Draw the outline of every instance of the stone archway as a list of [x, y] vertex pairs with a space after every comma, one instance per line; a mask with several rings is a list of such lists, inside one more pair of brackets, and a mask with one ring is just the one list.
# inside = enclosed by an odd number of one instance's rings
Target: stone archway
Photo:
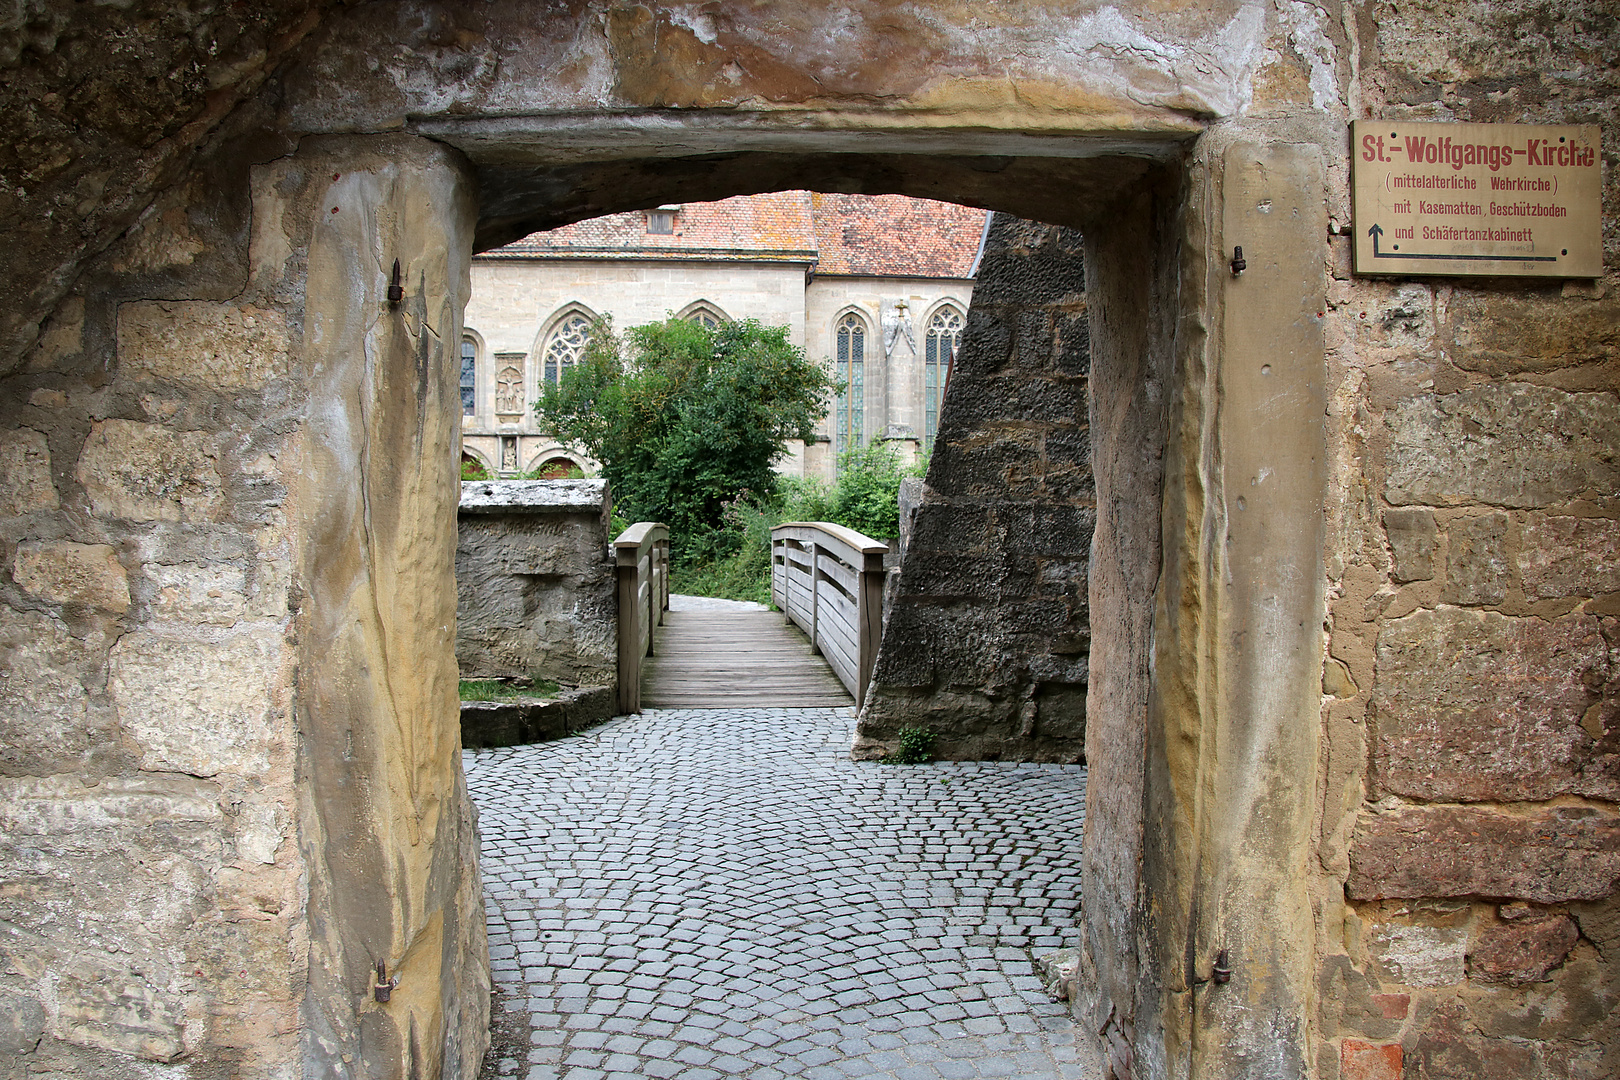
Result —
[[[1254, 795], [1294, 808], [1220, 837], [1199, 835], [1214, 823], [1193, 813], [1192, 828], [1150, 819], [1175, 803], [1176, 783], [1154, 776], [1197, 777], [1200, 763], [1176, 758], [1166, 731], [1180, 725], [1192, 737], [1229, 707], [1204, 690], [1173, 706], [1152, 696], [1168, 676], [1197, 682], [1204, 646], [1154, 634], [1149, 622], [1217, 617], [1263, 623], [1272, 668], [1249, 685], [1299, 714], [1316, 708], [1310, 677], [1320, 657], [1309, 614], [1280, 637], [1270, 613], [1282, 603], [1320, 605], [1320, 592], [1289, 593], [1320, 558], [1320, 535], [1309, 527], [1321, 497], [1299, 465], [1322, 461], [1320, 452], [1270, 460], [1267, 468], [1289, 482], [1276, 513], [1293, 522], [1261, 544], [1275, 573], [1256, 577], [1259, 595], [1239, 604], [1228, 585], [1194, 574], [1206, 598], [1169, 611], [1149, 583], [1186, 573], [1210, 521], [1160, 518], [1160, 467], [1180, 454], [1200, 460], [1213, 433], [1186, 379], [1191, 355], [1208, 364], [1214, 348], [1180, 334], [1188, 305], [1209, 288], [1171, 254], [1208, 240], [1186, 232], [1190, 200], [1210, 191], [1221, 169], [1184, 158], [1155, 136], [1127, 155], [1116, 140], [1107, 155], [1014, 159], [987, 173], [943, 154], [955, 141], [942, 139], [939, 154], [743, 153], [678, 161], [686, 198], [721, 197], [783, 176], [901, 191], [925, 176], [933, 193], [998, 205], [1005, 199], [1042, 218], [1062, 217], [1083, 229], [1094, 280], [1090, 381], [1099, 529], [1092, 555], [1092, 604], [1113, 612], [1120, 630], [1092, 648], [1088, 742], [1095, 743], [1088, 852], [1087, 957], [1084, 980], [1091, 1018], [1114, 1046], [1117, 1071], [1153, 1071], [1191, 1060], [1193, 1036], [1222, 1024], [1220, 1011], [1195, 1019], [1198, 990], [1221, 947], [1268, 965], [1275, 975], [1263, 985], [1244, 986], [1245, 1008], [1276, 1017], [1266, 1033], [1248, 1036], [1286, 1070], [1303, 1073], [1304, 1045], [1271, 1032], [1303, 1029], [1310, 966], [1296, 946], [1248, 933], [1281, 910], [1305, 911], [1304, 883], [1288, 870], [1309, 830], [1298, 763], [1314, 756], [1314, 734], [1307, 723], [1255, 736], [1243, 752], [1244, 767], [1269, 777]], [[378, 187], [379, 200], [355, 207], [362, 221], [397, 220], [450, 264], [466, 258], [477, 244], [420, 216], [395, 217], [386, 200], [411, 200], [417, 183], [466, 183], [440, 147], [394, 137], [323, 141], [317, 167], [284, 166], [315, 183], [298, 205], [325, 209], [311, 236], [330, 232], [345, 209], [333, 191], [376, 172], [375, 160], [414, 159], [433, 165]], [[1313, 154], [1274, 149], [1263, 170], [1250, 165], [1246, 146], [1238, 170], [1291, 214], [1252, 225], [1262, 245], [1308, 252], [1307, 229], [1325, 224]], [[644, 202], [665, 179], [664, 161], [599, 165], [574, 177], [628, 206]], [[1250, 277], [1252, 305], [1316, 304], [1282, 287], [1293, 269], [1278, 260]], [[1306, 399], [1319, 382], [1308, 346], [1275, 367], [1278, 385]], [[1233, 880], [1230, 860], [1238, 847], [1276, 859]], [[420, 274], [410, 301], [447, 312], [451, 293], [422, 292]], [[325, 793], [314, 773], [316, 813], [342, 813], [340, 792]], [[396, 459], [375, 479], [414, 485], [408, 459]], [[1193, 897], [1210, 885], [1225, 890], [1221, 913], [1203, 911]], [[1150, 926], [1143, 922], [1144, 897], [1182, 915]], [[1194, 538], [1163, 551], [1139, 539], [1144, 532]], [[1247, 1052], [1239, 1033], [1202, 1051], [1216, 1056]], [[308, 657], [300, 665], [316, 680], [325, 664], [338, 679], [339, 659]], [[406, 925], [399, 939], [409, 957], [430, 928]], [[355, 881], [342, 893], [351, 908], [367, 902], [368, 884]], [[311, 990], [342, 1023], [341, 992]], [[1307, 409], [1295, 417], [1306, 445], [1320, 426]], [[543, 198], [519, 216], [527, 222], [554, 212]], [[486, 176], [479, 191], [486, 207], [503, 199]], [[384, 1026], [376, 1037], [410, 1045], [402, 1028]], [[441, 943], [443, 971], [458, 970], [456, 950]], [[378, 301], [364, 292], [346, 297], [358, 313]], [[1242, 663], [1244, 649], [1222, 649], [1224, 663]], [[359, 917], [339, 911], [329, 917], [340, 927]], [[366, 241], [377, 255], [388, 241], [379, 235]], [[1173, 488], [1162, 505], [1181, 508]], [[375, 324], [354, 317], [354, 332]], [[388, 1025], [391, 1009], [371, 1020]]]
[[[431, 577], [454, 546], [436, 526], [449, 490], [434, 461], [450, 462], [455, 408], [434, 409], [438, 396], [452, 402], [456, 360], [441, 343], [458, 341], [466, 258], [506, 234], [595, 212], [578, 194], [589, 190], [606, 210], [785, 186], [931, 194], [1079, 226], [1098, 276], [1092, 394], [1102, 428], [1129, 432], [1101, 445], [1121, 462], [1097, 468], [1100, 530], [1094, 588], [1134, 629], [1093, 656], [1095, 738], [1114, 749], [1088, 841], [1097, 866], [1087, 895], [1093, 1010], [1130, 1059], [1179, 1060], [1175, 1037], [1191, 1017], [1166, 997], [1182, 991], [1181, 944], [1142, 925], [1142, 898], [1192, 891], [1181, 852], [1168, 852], [1157, 866], [1141, 846], [1152, 764], [1146, 581], [1157, 576], [1158, 552], [1124, 534], [1158, 527], [1157, 464], [1184, 349], [1174, 316], [1197, 290], [1173, 253], [1188, 245], [1186, 200], [1210, 181], [1198, 168], [1184, 173], [1187, 145], [1153, 124], [1070, 138], [1035, 157], [985, 156], [980, 136], [923, 134], [902, 155], [879, 151], [880, 139], [763, 130], [766, 142], [798, 150], [753, 150], [759, 134], [719, 136], [734, 153], [675, 156], [664, 145], [640, 146], [610, 117], [595, 138], [620, 140], [618, 155], [604, 162], [556, 166], [561, 149], [535, 137], [467, 136], [334, 136], [315, 140], [255, 173], [255, 245], [247, 292], [232, 302], [180, 313], [189, 334], [207, 336], [250, 304], [278, 303], [289, 322], [322, 331], [287, 343], [280, 362], [321, 421], [298, 432], [272, 473], [292, 494], [285, 549], [300, 596], [282, 661], [297, 674], [301, 769], [269, 797], [298, 807], [298, 858], [277, 866], [307, 879], [308, 990], [293, 993], [304, 1056], [338, 1070], [343, 1060], [379, 1054], [398, 1069], [466, 1069], [481, 1027], [481, 932], [464, 793], [453, 757], [452, 675], [422, 680], [451, 657]], [[1300, 1022], [1304, 983], [1296, 975], [1260, 988], [1258, 1006]], [[368, 1002], [376, 964], [398, 981], [385, 1002]], [[487, 151], [502, 163], [471, 168], [445, 141]], [[161, 344], [147, 366], [163, 374], [176, 362]], [[389, 298], [392, 259], [403, 265], [399, 299]], [[484, 206], [475, 232], [469, 210], [475, 198]], [[543, 194], [565, 181], [569, 199]], [[1157, 658], [1161, 672], [1177, 668], [1173, 656]]]

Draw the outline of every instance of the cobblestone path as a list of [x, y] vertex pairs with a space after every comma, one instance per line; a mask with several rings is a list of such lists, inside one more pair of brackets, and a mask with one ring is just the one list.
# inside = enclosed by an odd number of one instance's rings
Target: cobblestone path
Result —
[[1079, 766], [961, 763], [898, 768], [848, 760], [852, 722], [847, 709], [648, 710], [562, 742], [465, 753], [468, 781], [480, 814], [492, 961], [509, 1005], [531, 1013], [529, 1059], [501, 1061], [500, 1075], [542, 1080], [851, 1078], [1096, 1077], [1095, 1065], [1078, 1050], [1065, 1006], [1048, 999], [1032, 969], [1031, 954], [1075, 944], [1085, 771]]

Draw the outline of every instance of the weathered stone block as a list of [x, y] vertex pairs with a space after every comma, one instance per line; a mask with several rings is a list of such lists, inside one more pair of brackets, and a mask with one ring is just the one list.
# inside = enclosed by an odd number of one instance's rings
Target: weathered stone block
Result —
[[1620, 815], [1585, 807], [1548, 807], [1520, 813], [1458, 805], [1407, 805], [1385, 810], [1363, 810], [1355, 826], [1350, 849], [1351, 872], [1345, 890], [1352, 899], [1412, 898], [1474, 895], [1549, 903], [1605, 897], [1620, 886]]
[[1435, 331], [1433, 287], [1417, 282], [1389, 283], [1379, 282], [1367, 291], [1372, 294], [1365, 317], [1354, 324], [1358, 345], [1366, 348], [1399, 350], [1403, 354], [1424, 353], [1432, 348]]
[[[960, 600], [992, 601], [1005, 595], [1003, 575], [993, 573], [982, 556], [951, 554], [940, 551], [924, 563], [914, 563], [903, 579], [904, 595], [910, 597], [950, 598]], [[1015, 589], [1013, 595], [1020, 596], [1028, 595], [1032, 583], [1026, 574], [1021, 590]]]
[[1083, 259], [1083, 238], [1078, 231], [1022, 220], [1006, 215], [998, 215], [992, 221], [974, 294], [975, 306], [999, 304], [1026, 306], [1042, 305], [1080, 299], [1084, 294], [1086, 283]]
[[1400, 1033], [1399, 1018], [1391, 1017], [1379, 999], [1387, 997], [1403, 997], [1407, 995], [1386, 995], [1375, 992], [1382, 984], [1378, 978], [1357, 968], [1348, 956], [1331, 954], [1323, 957], [1317, 976], [1317, 986], [1323, 1006], [1323, 1038], [1332, 1039], [1346, 1032], [1377, 1040], [1396, 1038]]
[[38, 613], [14, 611], [0, 604], [0, 772], [55, 772], [65, 768], [89, 746], [88, 696], [81, 680], [81, 670], [90, 663], [82, 642], [72, 637], [59, 621]]
[[79, 605], [116, 613], [126, 612], [130, 602], [127, 574], [112, 547], [107, 545], [84, 545], [68, 542], [26, 543], [18, 547], [14, 576], [19, 585], [32, 594], [55, 603]]
[[1501, 603], [1506, 597], [1510, 570], [1505, 548], [1508, 521], [1505, 514], [1493, 513], [1454, 521], [1449, 529], [1446, 600], [1451, 603], [1468, 605]]
[[[117, 777], [89, 785], [77, 774], [0, 780], [0, 861], [21, 871], [7, 897], [7, 918], [0, 945], [5, 970], [35, 985], [50, 979], [53, 989], [46, 1033], [71, 1044], [158, 1060], [172, 1060], [186, 1049], [187, 998], [201, 987], [192, 980], [213, 902], [213, 870], [218, 864], [222, 815], [217, 787], [191, 777]], [[76, 912], [74, 920], [62, 920], [62, 911]]]
[[154, 615], [160, 618], [199, 623], [231, 626], [247, 615], [249, 607], [245, 572], [239, 567], [228, 564], [150, 564], [145, 567], [146, 574], [157, 588], [151, 602]]
[[1368, 935], [1368, 949], [1381, 974], [1397, 983], [1419, 987], [1438, 987], [1458, 984], [1465, 980], [1466, 930], [1460, 926], [1433, 926], [1417, 924], [1386, 923], [1374, 926]]
[[49, 448], [45, 434], [30, 429], [0, 430], [0, 517], [16, 516], [37, 510], [54, 509], [60, 504], [51, 476]]
[[950, 552], [960, 554], [986, 554], [995, 548], [988, 507], [976, 503], [958, 504], [932, 501], [918, 507], [914, 518], [911, 542], [908, 548], [908, 558], [923, 552]]
[[464, 676], [542, 676], [570, 684], [617, 685], [617, 610], [614, 567], [608, 554], [606, 481], [559, 481], [485, 481], [463, 484], [456, 559], [458, 600], [456, 657]]
[[997, 430], [987, 434], [970, 449], [961, 449], [942, 442], [936, 451], [942, 463], [937, 475], [943, 486], [936, 491], [947, 497], [1005, 498], [1009, 496], [1033, 493], [1042, 485], [1048, 465], [1039, 432], [1027, 429]]
[[237, 809], [234, 842], [238, 854], [244, 859], [264, 865], [273, 865], [290, 826], [291, 818], [284, 806], [255, 796], [244, 801]]
[[45, 1031], [46, 1019], [44, 1010], [38, 999], [7, 992], [0, 992], [0, 1054], [21, 1054], [33, 1051]]
[[258, 623], [213, 637], [177, 636], [155, 631], [138, 631], [121, 638], [111, 655], [109, 689], [123, 727], [142, 753], [142, 767], [153, 771], [172, 771], [207, 777], [223, 772], [249, 776], [261, 774], [268, 768], [273, 715], [278, 706], [274, 686], [283, 648], [281, 630], [273, 624]]
[[1539, 598], [1578, 596], [1590, 597], [1620, 591], [1620, 523], [1610, 519], [1561, 517], [1551, 517], [1532, 521], [1524, 530], [1523, 543], [1516, 559], [1526, 595]]
[[1091, 368], [1091, 338], [1088, 314], [1081, 312], [1054, 315], [1055, 340], [1054, 344], [1053, 367], [1063, 374], [1080, 376], [1089, 375]]
[[1484, 929], [1469, 949], [1467, 957], [1468, 971], [1471, 977], [1517, 985], [1546, 979], [1550, 971], [1562, 963], [1579, 939], [1579, 931], [1573, 920], [1565, 915], [1543, 918], [1516, 920]]
[[1607, 646], [1595, 616], [1572, 616], [1550, 621], [1442, 606], [1386, 623], [1378, 638], [1373, 735], [1374, 786], [1379, 790], [1430, 800], [1530, 800], [1571, 793], [1608, 798], [1620, 797], [1620, 754], [1581, 725], [1596, 697], [1591, 688], [1594, 679], [1600, 686], [1608, 665]]
[[1435, 559], [1438, 548], [1438, 533], [1433, 513], [1423, 509], [1406, 510], [1398, 509], [1386, 509], [1383, 515], [1384, 526], [1390, 545], [1394, 565], [1393, 575], [1397, 581], [1407, 582], [1433, 579], [1435, 570]]
[[[977, 432], [988, 426], [1001, 424], [1013, 418], [1020, 425], [1084, 425], [1087, 419], [1088, 401], [1086, 380], [1082, 378], [1061, 377], [1022, 369], [980, 379], [973, 395], [951, 399], [950, 419], [957, 432]], [[971, 451], [971, 444], [962, 448]]]
[[1596, 302], [1549, 302], [1542, 297], [1506, 292], [1479, 294], [1460, 291], [1450, 300], [1447, 323], [1451, 331], [1450, 359], [1463, 369], [1498, 376], [1529, 372], [1544, 372], [1582, 364], [1608, 361], [1620, 348], [1620, 301], [1612, 296]]
[[156, 520], [198, 522], [217, 520], [224, 508], [221, 480], [210, 438], [204, 432], [171, 430], [162, 426], [112, 418], [93, 425], [74, 473], [89, 495], [93, 509], [99, 514], [139, 521]]
[[1620, 488], [1620, 403], [1613, 394], [1577, 393], [1520, 383], [1492, 383], [1445, 395], [1423, 395], [1402, 400], [1388, 416], [1391, 441], [1387, 459], [1386, 498], [1392, 503], [1450, 506], [1479, 503], [1515, 508], [1543, 507], [1589, 492], [1607, 496]]
[[[1480, 1032], [1475, 1017], [1471, 1017], [1463, 1004], [1452, 1002], [1437, 1008], [1421, 1031], [1408, 1058], [1406, 1076], [1416, 1080], [1449, 1080], [1466, 1077], [1470, 1080], [1571, 1080], [1575, 1077], [1594, 1077], [1602, 1075], [1573, 1060], [1567, 1044], [1509, 1038]], [[1586, 1066], [1597, 1064], [1585, 1046], [1579, 1056], [1587, 1059]]]
[[118, 310], [118, 358], [121, 372], [136, 378], [158, 378], [197, 386], [230, 389], [256, 389], [287, 372], [290, 344], [284, 316], [275, 310], [201, 301], [142, 301], [121, 303]]
[[1026, 737], [1050, 740], [1068, 740], [1073, 742], [1078, 753], [1083, 754], [1086, 725], [1086, 708], [1087, 688], [1084, 684], [1072, 685], [1057, 683], [1043, 683], [1037, 687], [1034, 700], [1035, 722]]
[[1403, 1047], [1398, 1043], [1377, 1044], [1347, 1037], [1340, 1044], [1340, 1080], [1402, 1080]]

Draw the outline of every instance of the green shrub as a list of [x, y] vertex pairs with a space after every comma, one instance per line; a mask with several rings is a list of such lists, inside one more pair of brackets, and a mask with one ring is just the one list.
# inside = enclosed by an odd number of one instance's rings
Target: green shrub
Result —
[[463, 458], [461, 462], [461, 480], [466, 481], [479, 481], [491, 479], [490, 474], [480, 462], [472, 458]]
[[930, 763], [933, 759], [933, 745], [935, 741], [935, 733], [927, 729], [915, 728], [902, 728], [898, 731], [899, 745], [896, 751], [880, 759], [881, 764], [901, 765]]
[[881, 540], [892, 540], [898, 533], [898, 491], [901, 480], [926, 470], [926, 458], [909, 468], [902, 465], [897, 451], [882, 444], [848, 451], [841, 456], [837, 480], [831, 486], [817, 479], [782, 477], [774, 497], [743, 491], [724, 503], [719, 526], [690, 540], [677, 557], [671, 576], [671, 590], [678, 593], [770, 603], [770, 529], [788, 521], [829, 521]]
[[631, 328], [621, 340], [606, 319], [593, 323], [586, 351], [555, 385], [547, 383], [535, 408], [544, 426], [597, 461], [627, 519], [660, 521], [670, 526], [672, 555], [677, 562], [695, 567], [728, 557], [739, 549], [741, 537], [722, 522], [725, 506], [745, 490], [773, 496], [778, 482], [772, 465], [786, 454], [786, 440], [812, 438], [833, 384], [825, 371], [791, 343], [788, 327], [765, 327], [753, 319], [710, 327], [671, 316], [665, 321]]

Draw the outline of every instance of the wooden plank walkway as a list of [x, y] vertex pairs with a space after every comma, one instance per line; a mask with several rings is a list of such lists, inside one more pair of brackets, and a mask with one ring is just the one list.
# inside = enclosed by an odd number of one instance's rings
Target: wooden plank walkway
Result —
[[641, 706], [657, 708], [792, 707], [849, 707], [854, 701], [822, 658], [813, 653], [805, 635], [775, 611], [684, 611], [670, 610], [655, 637], [655, 654], [642, 662]]

